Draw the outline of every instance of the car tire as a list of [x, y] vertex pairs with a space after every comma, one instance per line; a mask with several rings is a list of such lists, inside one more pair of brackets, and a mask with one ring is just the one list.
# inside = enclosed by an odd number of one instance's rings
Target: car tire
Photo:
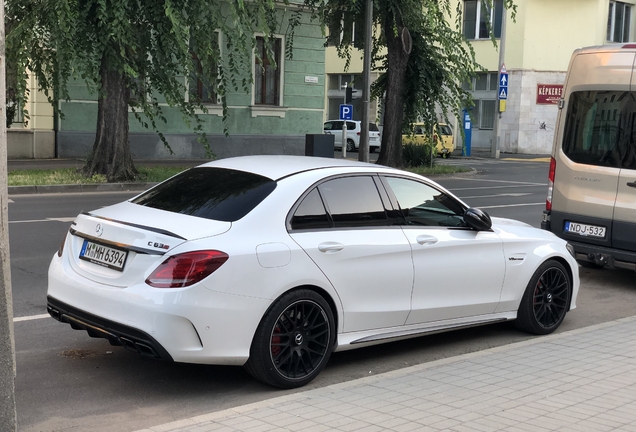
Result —
[[323, 297], [313, 291], [306, 289], [298, 289], [285, 294], [272, 305], [259, 324], [253, 340], [248, 361], [245, 365], [246, 370], [255, 378], [274, 387], [289, 389], [304, 386], [315, 378], [325, 366], [333, 350], [336, 332], [334, 317], [330, 307]]
[[346, 148], [347, 151], [349, 152], [353, 152], [356, 150], [354, 141], [351, 139], [347, 139]]
[[572, 281], [570, 275], [562, 264], [555, 260], [547, 260], [536, 270], [527, 286], [519, 308], [515, 325], [520, 329], [529, 333], [541, 335], [552, 333], [560, 326], [569, 308], [572, 291]]

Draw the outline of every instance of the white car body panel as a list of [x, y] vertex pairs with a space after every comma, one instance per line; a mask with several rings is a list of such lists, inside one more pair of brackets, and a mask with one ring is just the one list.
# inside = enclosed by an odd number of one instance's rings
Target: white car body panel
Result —
[[[414, 227], [408, 226], [404, 231], [413, 249], [413, 258], [415, 270], [415, 279], [412, 308], [407, 324], [412, 324], [488, 314], [494, 312], [499, 302], [505, 270], [502, 242], [499, 236], [492, 232], [463, 229], [446, 229], [442, 227]], [[449, 274], [445, 270], [450, 262], [462, 262], [461, 266], [453, 270], [452, 280], [449, 284]]]

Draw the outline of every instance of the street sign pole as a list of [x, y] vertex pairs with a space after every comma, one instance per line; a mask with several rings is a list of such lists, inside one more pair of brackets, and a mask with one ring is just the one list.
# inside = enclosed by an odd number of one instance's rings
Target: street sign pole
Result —
[[373, 11], [373, 0], [366, 0], [366, 7], [365, 29], [364, 46], [364, 53], [363, 57], [364, 61], [363, 74], [363, 98], [361, 130], [359, 149], [358, 160], [364, 162], [369, 162], [369, 122], [370, 86], [371, 52], [372, 31]]
[[496, 102], [494, 123], [493, 128], [493, 138], [491, 142], [491, 157], [498, 159], [500, 158], [500, 141], [499, 132], [501, 112], [501, 103], [502, 99], [500, 98], [502, 73], [506, 74], [505, 100], [507, 100], [508, 92], [508, 77], [504, 62], [505, 56], [506, 23], [507, 10], [504, 4], [502, 15], [502, 19], [501, 36], [499, 46], [499, 54], [498, 93]]

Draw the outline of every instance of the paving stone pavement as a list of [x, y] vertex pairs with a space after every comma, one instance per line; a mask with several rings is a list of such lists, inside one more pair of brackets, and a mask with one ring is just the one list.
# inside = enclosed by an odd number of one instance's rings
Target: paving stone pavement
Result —
[[513, 431], [524, 432], [565, 431], [569, 432], [636, 431], [636, 316], [567, 332], [534, 338], [522, 342], [439, 360], [360, 379], [289, 395], [152, 427], [137, 432], [233, 432], [301, 431], [306, 432], [339, 431], [347, 432], [404, 431]]

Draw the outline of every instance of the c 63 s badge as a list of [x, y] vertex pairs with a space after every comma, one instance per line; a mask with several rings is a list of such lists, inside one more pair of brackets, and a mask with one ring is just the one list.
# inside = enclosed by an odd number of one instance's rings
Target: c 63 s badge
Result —
[[154, 242], [148, 242], [148, 246], [156, 248], [158, 248], [166, 250], [170, 249], [170, 246], [162, 243]]

